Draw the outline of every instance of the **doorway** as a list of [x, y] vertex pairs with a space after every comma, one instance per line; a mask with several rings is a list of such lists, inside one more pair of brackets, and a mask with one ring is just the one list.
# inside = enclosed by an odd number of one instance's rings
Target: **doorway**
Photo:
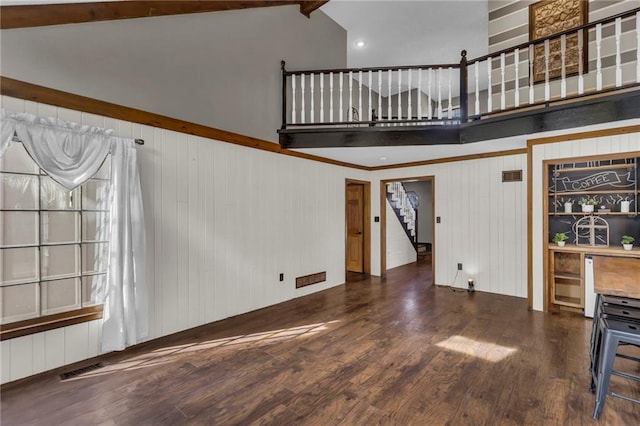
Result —
[[[431, 270], [431, 283], [435, 283], [435, 225], [436, 221], [435, 214], [435, 176], [422, 176], [416, 177], [386, 179], [380, 181], [380, 252], [381, 276], [385, 276], [388, 264], [387, 259], [388, 249], [393, 253], [393, 247], [388, 247], [388, 225], [394, 225], [393, 220], [399, 220], [393, 212], [389, 217], [388, 210], [393, 211], [393, 207], [388, 207], [387, 194], [387, 184], [397, 182], [402, 183], [403, 189], [414, 194], [409, 198], [418, 200], [416, 216], [421, 225], [417, 226], [417, 237], [415, 242], [416, 256], [417, 261], [428, 262]], [[426, 248], [429, 253], [421, 258], [420, 251]], [[393, 237], [389, 244], [393, 244]], [[393, 264], [389, 267], [398, 266]], [[405, 263], [399, 262], [398, 265]]]
[[346, 281], [352, 281], [360, 279], [370, 274], [370, 182], [347, 179], [345, 185], [345, 259]]

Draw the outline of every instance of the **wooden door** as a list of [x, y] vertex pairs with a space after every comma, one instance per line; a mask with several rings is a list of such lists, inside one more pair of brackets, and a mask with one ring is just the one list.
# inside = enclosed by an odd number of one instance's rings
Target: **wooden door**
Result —
[[347, 238], [346, 263], [347, 271], [364, 273], [364, 267], [364, 185], [358, 184], [349, 184], [346, 188], [346, 216]]

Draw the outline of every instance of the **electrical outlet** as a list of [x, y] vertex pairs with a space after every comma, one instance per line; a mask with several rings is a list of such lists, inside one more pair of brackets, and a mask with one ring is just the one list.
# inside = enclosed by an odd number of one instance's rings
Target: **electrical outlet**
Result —
[[460, 271], [463, 269], [463, 265], [462, 263], [458, 263], [457, 266], [457, 270]]
[[281, 273], [279, 275], [279, 280], [280, 282], [284, 281], [284, 275], [285, 274]]

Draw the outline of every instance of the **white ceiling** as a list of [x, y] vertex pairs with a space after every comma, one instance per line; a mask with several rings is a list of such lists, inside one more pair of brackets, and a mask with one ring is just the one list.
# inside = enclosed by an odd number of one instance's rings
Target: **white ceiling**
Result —
[[[347, 61], [349, 67], [357, 67], [459, 63], [461, 50], [466, 49], [470, 57], [479, 57], [488, 53], [488, 0], [449, 0], [445, 1], [429, 0], [331, 0], [319, 9], [347, 30]], [[364, 47], [358, 48], [355, 43], [361, 40], [366, 43]]]

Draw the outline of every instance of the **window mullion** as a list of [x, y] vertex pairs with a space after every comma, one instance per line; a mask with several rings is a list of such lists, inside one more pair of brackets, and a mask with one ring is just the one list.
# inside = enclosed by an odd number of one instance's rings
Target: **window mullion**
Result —
[[38, 232], [37, 231], [38, 239], [37, 243], [38, 243], [36, 260], [37, 280], [37, 298], [36, 303], [38, 316], [42, 316], [42, 286], [41, 282], [42, 277], [41, 246], [43, 240], [41, 223], [42, 223], [42, 174], [43, 170], [39, 168], [38, 179], [38, 190], [37, 194], [38, 200], [37, 199], [38, 207], [38, 218], [37, 222]]

